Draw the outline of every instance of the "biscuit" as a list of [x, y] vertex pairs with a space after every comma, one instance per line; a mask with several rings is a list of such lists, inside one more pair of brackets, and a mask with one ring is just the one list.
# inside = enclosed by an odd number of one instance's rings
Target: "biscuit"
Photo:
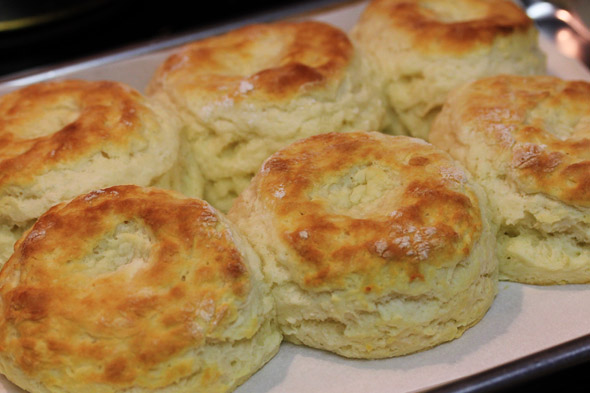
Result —
[[277, 308], [279, 324], [286, 340], [354, 358], [384, 358], [423, 350], [460, 336], [464, 330], [478, 322], [490, 307], [497, 290], [497, 262], [493, 232], [488, 223], [486, 201], [481, 190], [447, 154], [420, 139], [382, 134], [361, 132], [322, 134], [299, 141], [275, 153], [266, 161], [249, 186], [237, 199], [228, 216], [249, 239], [262, 258], [263, 273], [272, 286]]
[[70, 80], [31, 85], [0, 97], [0, 264], [12, 254], [14, 243], [35, 220], [51, 206], [92, 190], [113, 185], [131, 183], [140, 185], [165, 184], [167, 173], [176, 160], [178, 152], [178, 122], [161, 108], [150, 103], [136, 91], [120, 83], [107, 81], [90, 82], [78, 80]]
[[16, 244], [15, 251], [0, 273], [0, 370], [10, 381], [31, 392], [229, 392], [256, 371], [277, 352], [282, 338], [276, 326], [274, 304], [260, 271], [260, 260], [251, 247], [225, 218], [203, 201], [160, 189], [134, 186], [116, 186], [79, 196], [70, 202], [57, 205], [41, 216]]
[[380, 129], [386, 121], [385, 101], [366, 65], [344, 32], [325, 23], [305, 21], [251, 25], [183, 46], [167, 59], [155, 73], [147, 90], [148, 94], [174, 108], [181, 116], [184, 126], [184, 141], [181, 147], [181, 164], [184, 169], [178, 189], [187, 195], [203, 192], [206, 200], [223, 211], [227, 211], [237, 194], [245, 188], [264, 160], [278, 149], [298, 139], [322, 132], [354, 131], [360, 129]]
[[364, 11], [351, 32], [351, 37], [364, 52], [382, 78], [385, 91], [397, 119], [391, 126], [391, 133], [409, 135], [427, 139], [432, 120], [440, 110], [449, 91], [464, 83], [484, 77], [504, 73], [529, 75], [546, 73], [545, 56], [538, 47], [536, 27], [523, 11], [511, 0], [372, 0]]
[[589, 283], [590, 276], [590, 82], [566, 81], [550, 76], [505, 76], [487, 78], [463, 87], [452, 93], [432, 128], [431, 141], [461, 161], [488, 194], [492, 211], [492, 217], [498, 228], [498, 248], [501, 279], [534, 284]]

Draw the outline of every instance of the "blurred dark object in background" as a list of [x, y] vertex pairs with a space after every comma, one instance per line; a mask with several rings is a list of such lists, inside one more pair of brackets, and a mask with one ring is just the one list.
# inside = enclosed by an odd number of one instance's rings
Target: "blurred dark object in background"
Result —
[[590, 30], [588, 26], [590, 25], [590, 2], [586, 0], [555, 0], [551, 1], [537, 0], [519, 0], [520, 4], [524, 7], [528, 16], [534, 20], [540, 32], [553, 42], [559, 52], [566, 56], [577, 60], [586, 65], [590, 69]]
[[246, 18], [250, 15], [282, 8], [299, 3], [312, 3], [312, 0], [216, 0], [205, 2], [191, 2], [175, 0], [153, 1], [125, 0], [17, 0], [0, 0], [0, 77], [10, 74], [31, 71], [38, 67], [46, 67], [142, 43], [154, 39], [158, 39], [219, 24], [227, 21]]

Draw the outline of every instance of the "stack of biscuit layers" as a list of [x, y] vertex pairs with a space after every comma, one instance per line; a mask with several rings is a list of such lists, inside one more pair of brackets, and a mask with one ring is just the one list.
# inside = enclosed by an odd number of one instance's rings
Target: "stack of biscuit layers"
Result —
[[421, 351], [454, 339], [483, 318], [496, 296], [498, 278], [538, 284], [582, 283], [590, 281], [586, 167], [589, 84], [541, 76], [515, 76], [544, 73], [544, 56], [537, 47], [537, 31], [523, 12], [510, 1], [460, 0], [373, 0], [350, 34], [322, 22], [283, 22], [248, 26], [178, 48], [156, 71], [144, 95], [118, 82], [58, 81], [29, 86], [0, 98], [0, 257], [5, 264], [0, 273], [0, 373], [30, 392], [102, 391], [225, 392], [233, 390], [273, 357], [282, 339], [354, 358], [383, 358]]

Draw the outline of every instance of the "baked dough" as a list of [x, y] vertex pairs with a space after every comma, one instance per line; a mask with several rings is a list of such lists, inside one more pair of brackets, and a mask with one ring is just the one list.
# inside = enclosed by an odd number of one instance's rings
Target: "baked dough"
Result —
[[264, 160], [278, 149], [298, 139], [319, 133], [383, 128], [386, 121], [385, 101], [366, 65], [344, 32], [328, 24], [311, 21], [248, 25], [219, 36], [201, 40], [181, 47], [160, 66], [147, 89], [149, 95], [173, 108], [181, 116], [184, 126], [182, 137], [180, 183], [175, 188], [188, 195], [203, 195], [206, 200], [223, 211], [227, 211], [237, 194], [245, 188]]
[[393, 122], [390, 131], [395, 134], [405, 134], [427, 139], [431, 123], [443, 104], [449, 91], [464, 83], [488, 76], [504, 73], [529, 75], [546, 73], [545, 56], [538, 47], [536, 27], [523, 11], [511, 0], [373, 0], [369, 4], [352, 30], [351, 35], [356, 44], [364, 51], [379, 76], [397, 120]]
[[409, 137], [359, 132], [322, 134], [299, 141], [275, 153], [266, 161], [249, 186], [238, 198], [228, 215], [249, 239], [262, 258], [264, 276], [270, 281], [276, 302], [279, 324], [286, 340], [330, 351], [351, 358], [381, 358], [401, 355], [426, 349], [459, 336], [483, 317], [494, 299], [497, 283], [497, 262], [493, 232], [489, 226], [485, 195], [461, 168], [445, 153], [421, 140]]
[[178, 123], [174, 115], [151, 103], [138, 92], [120, 82], [68, 80], [40, 83], [26, 87], [0, 97], [0, 265], [12, 254], [14, 243], [39, 216], [54, 205], [95, 189], [119, 184], [166, 185], [168, 172], [176, 161], [178, 152]]
[[483, 79], [452, 93], [432, 128], [431, 141], [448, 152], [465, 165], [487, 192], [492, 210], [492, 218], [498, 227], [498, 251], [500, 259], [500, 277], [507, 280], [536, 284], [589, 283], [590, 276], [590, 83], [581, 81], [566, 81], [551, 76], [523, 77], [505, 75]]
[[281, 336], [276, 326], [274, 306], [269, 291], [262, 278], [259, 258], [250, 246], [225, 218], [203, 201], [163, 190], [133, 186], [117, 186], [92, 192], [51, 208], [17, 243], [14, 255], [9, 259], [0, 273], [0, 371], [12, 382], [33, 393], [64, 392], [164, 392], [169, 393], [228, 392], [244, 381], [278, 351]]

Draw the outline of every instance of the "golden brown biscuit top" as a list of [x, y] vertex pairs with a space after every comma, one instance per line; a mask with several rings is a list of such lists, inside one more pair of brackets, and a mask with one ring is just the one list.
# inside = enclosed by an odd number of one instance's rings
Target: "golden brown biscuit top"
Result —
[[422, 269], [424, 264], [437, 267], [454, 265], [468, 256], [482, 229], [478, 199], [468, 184], [465, 173], [457, 167], [447, 154], [420, 140], [407, 137], [395, 137], [374, 133], [332, 133], [315, 136], [296, 143], [276, 153], [268, 159], [254, 179], [255, 188], [263, 205], [273, 213], [278, 233], [294, 252], [293, 261], [288, 267], [297, 284], [310, 288], [339, 287], [348, 286], [352, 280], [365, 292], [378, 291], [405, 274], [405, 282], [423, 279]]
[[520, 31], [525, 31], [535, 26], [523, 10], [510, 0], [373, 0], [367, 7], [359, 20], [359, 25], [375, 23], [375, 20], [386, 20], [389, 27], [405, 32], [412, 38], [412, 48], [430, 51], [440, 49], [447, 52], [458, 53], [468, 51], [481, 44], [489, 45], [498, 37]]
[[[251, 276], [228, 228], [209, 205], [199, 200], [185, 198], [167, 191], [129, 186], [118, 186], [93, 192], [74, 199], [71, 203], [58, 205], [45, 213], [17, 244], [15, 253], [0, 272], [0, 350], [9, 353], [26, 374], [44, 377], [45, 383], [63, 383], [61, 372], [72, 372], [79, 383], [106, 383], [124, 387], [132, 384], [150, 388], [165, 386], [187, 376], [199, 361], [194, 354], [181, 361], [170, 360], [209, 341], [224, 341], [229, 329], [239, 317], [238, 312], [247, 302], [251, 287]], [[242, 321], [235, 330], [247, 330], [246, 337], [252, 335], [260, 321]], [[147, 378], [148, 372], [160, 367], [160, 374]]]
[[125, 146], [146, 143], [141, 134], [146, 125], [152, 129], [158, 129], [151, 124], [157, 124], [155, 116], [145, 104], [145, 99], [136, 91], [120, 83], [107, 81], [93, 82], [77, 80], [40, 83], [23, 88], [0, 97], [0, 186], [20, 181], [30, 181], [33, 177], [54, 167], [77, 161], [82, 157], [89, 157], [95, 154], [107, 154], [108, 147]]
[[506, 167], [520, 189], [528, 193], [543, 193], [569, 204], [586, 207], [590, 206], [590, 83], [582, 81], [567, 81], [548, 76], [525, 77], [513, 76], [498, 76], [478, 81], [458, 92], [453, 98], [454, 118], [455, 124], [478, 133], [483, 133], [488, 145], [498, 150], [498, 161], [494, 164]]
[[310, 21], [302, 22], [283, 22], [251, 25], [234, 30], [222, 35], [201, 40], [184, 46], [166, 60], [159, 68], [153, 78], [148, 89], [150, 93], [167, 86], [182, 92], [200, 91], [204, 94], [221, 95], [237, 100], [244, 97], [257, 98], [287, 99], [300, 92], [323, 85], [333, 79], [338, 80], [348, 65], [354, 53], [353, 46], [345, 33], [340, 30], [325, 23]]

